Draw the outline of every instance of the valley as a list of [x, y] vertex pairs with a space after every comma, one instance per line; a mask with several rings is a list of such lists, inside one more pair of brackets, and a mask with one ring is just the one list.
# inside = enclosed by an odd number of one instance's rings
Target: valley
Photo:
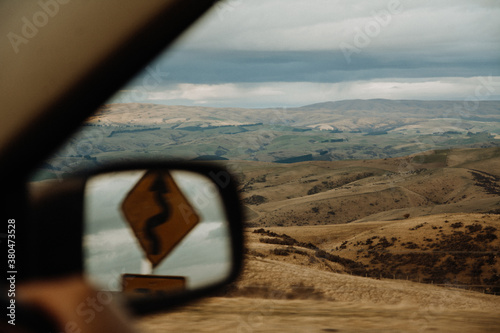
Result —
[[94, 167], [112, 161], [151, 158], [179, 160], [220, 160], [269, 162], [285, 164], [306, 161], [326, 161], [367, 160], [400, 157], [431, 150], [440, 150], [460, 147], [483, 148], [500, 146], [500, 101], [482, 101], [472, 110], [465, 108], [464, 103], [456, 101], [396, 101], [379, 99], [375, 100], [355, 100], [321, 103], [294, 108], [254, 109], [195, 107], [132, 103], [103, 105], [94, 116], [90, 117], [83, 128], [52, 160], [41, 166], [42, 173], [38, 175], [38, 179], [61, 177], [80, 168]]
[[462, 212], [467, 213], [494, 213], [500, 210], [500, 172], [497, 167], [500, 162], [500, 148], [488, 148], [486, 149], [459, 149], [430, 151], [404, 157], [368, 160], [338, 161], [326, 162], [320, 161], [285, 164], [237, 161], [237, 162], [225, 161], [228, 168], [238, 175], [241, 185], [240, 191], [247, 208], [247, 225], [254, 227], [277, 226], [300, 226], [333, 224], [370, 221], [404, 220], [408, 218], [434, 214]]

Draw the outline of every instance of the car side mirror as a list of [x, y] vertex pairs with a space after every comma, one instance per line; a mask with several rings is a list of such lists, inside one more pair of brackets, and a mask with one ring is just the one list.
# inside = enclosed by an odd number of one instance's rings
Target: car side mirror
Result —
[[[147, 162], [109, 167], [64, 182], [55, 186], [45, 185], [45, 190], [38, 190], [36, 216], [39, 239], [44, 232], [50, 243], [51, 234], [43, 230], [58, 230], [60, 235], [66, 235], [69, 239], [55, 241], [58, 249], [66, 248], [67, 253], [52, 253], [48, 242], [39, 248], [49, 251], [39, 260], [52, 255], [52, 261], [67, 263], [57, 269], [60, 275], [78, 273], [83, 274], [101, 290], [125, 299], [132, 311], [138, 315], [162, 310], [186, 300], [194, 299], [214, 291], [236, 278], [241, 267], [243, 251], [241, 210], [234, 179], [228, 171], [218, 166], [196, 163], [159, 163]], [[34, 278], [50, 277], [54, 273], [38, 263], [31, 273]]]

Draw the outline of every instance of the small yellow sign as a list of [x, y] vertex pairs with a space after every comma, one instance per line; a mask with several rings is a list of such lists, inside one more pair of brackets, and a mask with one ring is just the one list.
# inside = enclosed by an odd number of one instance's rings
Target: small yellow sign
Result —
[[146, 275], [136, 274], [122, 274], [122, 288], [123, 292], [128, 293], [147, 295], [156, 294], [166, 294], [183, 291], [186, 287], [186, 278], [181, 276]]
[[128, 194], [122, 204], [122, 210], [125, 217], [144, 251], [147, 258], [151, 263], [154, 269], [198, 223], [200, 218], [183, 194], [168, 171], [160, 170], [150, 170], [142, 177]]

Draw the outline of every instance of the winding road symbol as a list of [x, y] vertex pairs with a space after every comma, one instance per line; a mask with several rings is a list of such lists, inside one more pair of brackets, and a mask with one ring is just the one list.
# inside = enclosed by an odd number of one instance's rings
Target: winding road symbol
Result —
[[159, 254], [160, 248], [160, 239], [156, 233], [155, 229], [162, 224], [167, 222], [171, 215], [171, 211], [169, 203], [165, 199], [164, 194], [169, 192], [167, 185], [159, 173], [151, 186], [149, 190], [154, 193], [154, 197], [159, 207], [163, 210], [158, 214], [152, 217], [147, 220], [144, 228], [144, 232], [149, 240], [151, 245], [148, 253], [155, 255]]
[[200, 221], [200, 217], [180, 189], [168, 170], [148, 170], [127, 194], [121, 206], [124, 217], [130, 226], [139, 244], [144, 251], [144, 255], [151, 263], [153, 268], [157, 266], [187, 235]]

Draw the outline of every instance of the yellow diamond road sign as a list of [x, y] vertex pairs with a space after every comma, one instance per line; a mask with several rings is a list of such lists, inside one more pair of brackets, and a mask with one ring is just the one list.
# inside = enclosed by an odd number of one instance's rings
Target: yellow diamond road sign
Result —
[[142, 177], [128, 194], [122, 204], [122, 210], [135, 235], [144, 251], [147, 258], [152, 264], [153, 268], [157, 266], [196, 225], [200, 219], [171, 176], [169, 172], [160, 170], [150, 170]]

